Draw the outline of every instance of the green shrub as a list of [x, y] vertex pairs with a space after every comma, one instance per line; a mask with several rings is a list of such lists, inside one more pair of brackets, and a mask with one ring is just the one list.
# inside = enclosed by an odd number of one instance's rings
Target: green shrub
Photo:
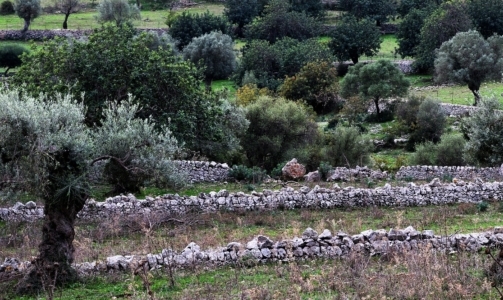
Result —
[[4, 0], [0, 5], [0, 15], [10, 15], [15, 13], [14, 6], [12, 2], [8, 0]]
[[477, 204], [477, 210], [480, 212], [485, 212], [487, 211], [489, 207], [489, 203], [485, 201], [481, 201], [481, 202]]
[[437, 146], [430, 141], [428, 141], [423, 143], [416, 146], [416, 151], [412, 157], [411, 162], [414, 165], [435, 165], [436, 158]]
[[463, 155], [464, 149], [466, 142], [462, 135], [458, 134], [451, 134], [447, 135], [443, 135], [441, 140], [437, 147], [437, 151], [436, 164], [443, 166], [461, 166], [465, 165], [465, 160], [464, 162]]
[[318, 169], [318, 171], [322, 180], [326, 180], [327, 179], [329, 174], [333, 169], [333, 167], [327, 162], [322, 161], [319, 166]]
[[337, 126], [336, 130], [326, 133], [326, 145], [323, 150], [324, 154], [324, 159], [333, 166], [340, 166], [353, 167], [357, 165], [363, 166], [370, 162], [369, 154], [372, 150], [373, 146], [369, 139], [361, 134], [357, 127], [349, 127]]
[[424, 100], [424, 97], [414, 96], [410, 96], [407, 100], [402, 102], [398, 104], [395, 112], [397, 119], [406, 126], [409, 130], [413, 131], [417, 124], [417, 113], [421, 104]]
[[248, 128], [244, 136], [241, 140], [241, 144], [251, 165], [262, 167], [269, 171], [278, 165], [278, 163], [291, 159], [290, 155], [295, 151], [315, 142], [318, 137], [318, 131], [317, 124], [313, 121], [313, 112], [301, 103], [286, 100], [283, 98], [274, 98], [266, 96], [262, 96], [246, 107], [246, 116], [250, 123]]
[[266, 171], [258, 167], [249, 168], [243, 165], [234, 165], [229, 172], [229, 177], [233, 178], [238, 181], [243, 181], [251, 183], [259, 183], [263, 181], [266, 177], [267, 176]]
[[19, 66], [22, 64], [21, 57], [22, 54], [28, 52], [28, 49], [21, 45], [17, 44], [8, 44], [0, 47], [0, 67], [6, 68], [5, 75], [7, 75], [7, 73], [10, 68], [14, 68]]
[[428, 141], [435, 143], [439, 142], [445, 127], [446, 121], [446, 116], [441, 107], [439, 101], [427, 98], [419, 105], [418, 111], [416, 116], [417, 120], [417, 126], [409, 139], [409, 143], [410, 147], [418, 143], [422, 143]]

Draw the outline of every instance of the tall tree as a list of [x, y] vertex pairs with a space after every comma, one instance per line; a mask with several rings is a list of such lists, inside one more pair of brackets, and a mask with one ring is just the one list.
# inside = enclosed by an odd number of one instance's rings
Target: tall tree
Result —
[[398, 52], [403, 58], [407, 56], [414, 57], [417, 53], [417, 48], [420, 43], [421, 39], [421, 33], [420, 28], [422, 28], [424, 24], [424, 20], [428, 17], [432, 10], [426, 9], [417, 9], [413, 8], [403, 19], [398, 26], [397, 38], [399, 46], [398, 48]]
[[259, 15], [260, 8], [260, 4], [258, 0], [227, 0], [224, 5], [225, 7], [224, 14], [230, 22], [238, 25], [237, 31], [237, 35], [241, 37], [243, 36], [243, 30], [244, 26], [252, 22], [255, 17]]
[[441, 46], [443, 42], [447, 41], [453, 37], [456, 33], [470, 30], [472, 27], [472, 21], [468, 13], [468, 9], [467, 2], [463, 0], [454, 0], [452, 1], [444, 2], [426, 19], [424, 24], [421, 29], [420, 42], [417, 47], [416, 58], [414, 65], [417, 69], [424, 70], [429, 70], [434, 67], [435, 49], [437, 49]]
[[354, 16], [359, 20], [365, 18], [369, 19], [374, 20], [377, 26], [379, 26], [383, 23], [387, 21], [389, 17], [394, 15], [396, 12], [396, 4], [394, 0], [374, 0], [370, 1], [366, 0], [339, 0], [339, 6], [341, 10], [345, 11]]
[[22, 32], [26, 32], [30, 26], [31, 22], [41, 14], [41, 7], [40, 0], [15, 0], [14, 8], [18, 16], [24, 20], [24, 26]]
[[457, 33], [453, 38], [448, 41], [443, 43], [437, 53], [435, 61], [435, 82], [439, 83], [450, 82], [455, 82], [467, 84], [474, 97], [474, 106], [478, 105], [481, 97], [479, 91], [482, 82], [489, 79], [500, 80], [502, 76], [503, 68], [503, 58], [496, 53], [495, 48], [500, 48], [503, 44], [503, 37], [499, 36], [492, 36], [487, 42], [479, 32], [472, 30], [470, 31]]
[[[111, 105], [104, 111], [105, 115], [103, 126], [96, 130], [87, 127], [84, 122], [84, 106], [73, 101], [71, 97], [59, 96], [46, 98], [42, 96], [36, 98], [20, 96], [18, 90], [8, 92], [0, 91], [0, 120], [3, 129], [0, 133], [1, 165], [2, 177], [18, 184], [6, 188], [22, 189], [40, 197], [44, 203], [44, 218], [42, 230], [42, 240], [39, 246], [39, 254], [24, 278], [18, 285], [18, 291], [22, 293], [33, 293], [40, 292], [44, 285], [51, 284], [61, 285], [74, 281], [78, 275], [71, 265], [74, 258], [74, 225], [78, 212], [82, 209], [89, 194], [89, 183], [87, 172], [95, 161], [118, 162], [122, 167], [122, 174], [142, 173], [145, 178], [150, 178], [161, 186], [169, 183], [170, 176], [175, 173], [169, 161], [177, 148], [176, 140], [172, 138], [170, 132], [165, 130], [157, 131], [150, 120], [135, 119], [139, 107], [125, 100], [122, 105]], [[119, 148], [127, 149], [127, 153], [112, 152]]]
[[469, 4], [469, 12], [475, 27], [486, 39], [494, 34], [503, 35], [503, 20], [501, 17], [503, 14], [503, 1], [497, 0], [472, 0], [468, 2]]
[[359, 96], [364, 101], [370, 100], [374, 102], [377, 115], [380, 115], [379, 101], [386, 98], [404, 96], [407, 94], [410, 83], [404, 76], [402, 72], [389, 61], [385, 60], [380, 60], [374, 63], [365, 64], [359, 63], [350, 68], [348, 72], [340, 83], [341, 93], [343, 97]]
[[68, 27], [68, 19], [70, 15], [70, 14], [78, 12], [80, 8], [80, 0], [56, 0], [56, 6], [65, 16], [62, 27], [64, 28], [62, 29], [67, 29]]
[[358, 63], [359, 57], [363, 55], [372, 56], [379, 52], [381, 41], [381, 33], [371, 20], [365, 19], [359, 21], [353, 16], [349, 15], [344, 18], [340, 25], [333, 30], [331, 34], [331, 39], [329, 43], [329, 47], [337, 58], [341, 61], [351, 59], [355, 64]]
[[212, 32], [195, 38], [184, 48], [183, 53], [184, 59], [189, 60], [195, 64], [202, 64], [202, 67], [205, 78], [207, 89], [210, 89], [212, 80], [217, 79], [225, 79], [229, 77], [236, 68], [236, 56], [234, 50], [234, 44], [231, 37], [220, 32]]
[[127, 0], [101, 0], [97, 7], [97, 11], [98, 13], [97, 17], [98, 21], [103, 23], [108, 22], [114, 22], [117, 26], [121, 26], [126, 23], [135, 20], [140, 19], [140, 12], [139, 8], [135, 5], [130, 5]]
[[253, 23], [249, 24], [245, 27], [245, 36], [249, 39], [262, 39], [273, 43], [284, 37], [288, 37], [300, 40], [308, 39], [316, 36], [320, 33], [321, 24], [319, 21], [302, 13], [291, 11], [291, 6], [288, 2], [281, 0], [271, 0], [268, 6], [265, 8], [263, 16], [255, 19]]

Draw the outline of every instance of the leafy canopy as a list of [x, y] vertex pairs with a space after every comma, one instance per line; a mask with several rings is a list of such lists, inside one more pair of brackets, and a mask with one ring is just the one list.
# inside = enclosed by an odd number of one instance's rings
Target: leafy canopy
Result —
[[140, 19], [140, 11], [138, 7], [134, 4], [130, 5], [127, 0], [101, 0], [97, 7], [98, 14], [96, 17], [98, 21], [102, 23], [109, 22], [113, 22], [117, 26], [121, 26], [126, 23], [131, 21]]
[[402, 72], [389, 61], [385, 60], [380, 60], [376, 62], [367, 64], [359, 63], [349, 69], [349, 71], [340, 83], [341, 93], [342, 97], [349, 97], [357, 95], [364, 101], [373, 100], [378, 116], [380, 112], [379, 105], [379, 101], [384, 98], [405, 96], [407, 94], [410, 83], [404, 76]]

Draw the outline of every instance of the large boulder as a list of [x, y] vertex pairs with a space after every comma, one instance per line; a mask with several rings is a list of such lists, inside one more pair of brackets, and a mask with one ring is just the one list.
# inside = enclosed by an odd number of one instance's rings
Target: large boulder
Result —
[[299, 178], [302, 178], [306, 173], [306, 168], [302, 164], [298, 163], [296, 159], [294, 158], [285, 165], [282, 169], [282, 174], [285, 179], [291, 179], [295, 180]]

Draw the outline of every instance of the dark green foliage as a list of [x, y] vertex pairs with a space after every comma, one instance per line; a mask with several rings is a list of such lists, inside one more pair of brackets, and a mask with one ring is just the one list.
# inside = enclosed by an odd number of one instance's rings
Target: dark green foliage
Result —
[[226, 0], [224, 6], [225, 4], [224, 14], [231, 23], [237, 24], [238, 28], [237, 35], [241, 37], [244, 36], [242, 30], [244, 26], [252, 22], [255, 17], [259, 15], [260, 8], [260, 4], [258, 0]]
[[[396, 10], [399, 15], [403, 18], [405, 18], [412, 10], [416, 9], [416, 10], [433, 9], [439, 5], [439, 0], [400, 0]], [[419, 27], [415, 29], [420, 29], [420, 27]]]
[[374, 63], [366, 64], [359, 63], [349, 69], [349, 71], [340, 83], [341, 91], [341, 95], [344, 97], [359, 96], [360, 100], [365, 101], [373, 101], [375, 105], [377, 115], [380, 115], [379, 101], [386, 98], [403, 96], [407, 94], [408, 88], [410, 84], [401, 71], [393, 65], [390, 61], [384, 60], [380, 60]]
[[246, 73], [253, 72], [258, 88], [267, 87], [271, 90], [275, 90], [281, 83], [285, 76], [292, 76], [299, 71], [305, 65], [310, 62], [319, 61], [331, 61], [333, 58], [327, 46], [320, 43], [315, 39], [311, 39], [304, 41], [300, 41], [289, 38], [285, 38], [273, 44], [262, 40], [253, 40], [242, 49], [243, 54], [236, 75], [235, 79], [240, 86]]
[[503, 114], [501, 111], [502, 108], [499, 102], [495, 97], [485, 99], [481, 99], [480, 109], [472, 113], [470, 117], [464, 120], [464, 132], [468, 140], [465, 149], [465, 158], [468, 163], [472, 164], [476, 164], [484, 166], [500, 166], [503, 162], [503, 132]]
[[12, 2], [8, 0], [4, 0], [0, 5], [0, 15], [10, 15], [15, 13], [15, 11], [14, 6]]
[[249, 168], [243, 165], [234, 165], [229, 171], [229, 176], [237, 181], [245, 181], [251, 183], [261, 183], [267, 176], [266, 171], [256, 166]]
[[137, 35], [134, 29], [127, 26], [118, 27], [106, 26], [90, 35], [88, 42], [56, 40], [47, 42], [29, 55], [23, 57], [23, 64], [10, 83], [14, 86], [23, 86], [26, 92], [33, 95], [45, 92], [52, 96], [57, 92], [71, 93], [88, 107], [86, 120], [89, 125], [100, 122], [102, 110], [108, 101], [123, 101], [130, 93], [142, 107], [139, 116], [145, 118], [152, 115], [158, 126], [168, 125], [178, 140], [185, 143], [185, 147], [208, 154], [211, 145], [222, 143], [229, 132], [222, 128], [222, 111], [219, 98], [211, 94], [207, 94], [201, 86], [200, 73], [192, 63], [186, 62], [175, 56], [169, 48], [148, 50], [153, 41], [151, 35], [144, 33]]
[[281, 96], [293, 100], [304, 100], [308, 105], [312, 106], [317, 113], [326, 113], [334, 110], [337, 106], [341, 106], [338, 95], [338, 83], [337, 73], [331, 62], [325, 61], [310, 62], [303, 66], [300, 71], [291, 77], [287, 77], [280, 89]]
[[328, 177], [333, 169], [333, 167], [328, 163], [324, 161], [322, 161], [319, 166], [318, 169], [318, 171], [322, 180], [327, 180]]
[[474, 96], [474, 105], [477, 105], [480, 99], [479, 90], [482, 82], [490, 79], [495, 80], [501, 80], [503, 69], [503, 58], [499, 56], [495, 50], [503, 45], [503, 37], [493, 36], [487, 42], [479, 32], [472, 30], [471, 31], [458, 33], [451, 39], [443, 43], [437, 52], [437, 56], [434, 63], [435, 67], [435, 83], [455, 82], [467, 84]]
[[258, 166], [270, 171], [280, 163], [291, 158], [287, 153], [293, 150], [301, 148], [305, 145], [309, 144], [316, 139], [318, 133], [316, 124], [313, 119], [313, 115], [303, 104], [285, 100], [282, 98], [260, 97], [257, 101], [247, 106], [246, 118], [251, 122], [242, 141], [242, 146], [251, 165]]
[[230, 25], [225, 17], [212, 14], [207, 10], [204, 14], [195, 14], [184, 12], [174, 20], [170, 27], [170, 35], [179, 42], [178, 47], [182, 49], [191, 42], [193, 38], [198, 37], [204, 34], [214, 31], [219, 31], [224, 34], [230, 34]]
[[26, 32], [28, 29], [32, 21], [40, 15], [42, 11], [41, 7], [40, 0], [15, 0], [14, 6], [14, 10], [15, 10], [18, 16], [24, 20], [24, 26], [22, 32]]
[[6, 45], [0, 46], [0, 67], [6, 68], [4, 75], [8, 75], [7, 74], [10, 68], [14, 68], [20, 66], [22, 63], [21, 58], [21, 54], [30, 52], [24, 46], [17, 44], [8, 44]]
[[427, 98], [419, 106], [418, 111], [416, 117], [417, 125], [409, 140], [409, 143], [412, 144], [422, 143], [428, 141], [435, 143], [439, 142], [445, 127], [446, 120], [446, 116], [441, 107], [439, 102], [433, 99]]
[[416, 51], [416, 60], [414, 64], [414, 67], [419, 70], [429, 70], [433, 68], [435, 56], [435, 49], [439, 48], [443, 42], [447, 41], [459, 32], [467, 31], [472, 28], [472, 22], [468, 12], [468, 7], [466, 1], [460, 0], [455, 0], [446, 2], [436, 9], [426, 20], [421, 30], [420, 41]]
[[236, 56], [233, 48], [234, 44], [230, 36], [223, 34], [220, 32], [211, 32], [195, 38], [184, 48], [183, 53], [184, 59], [189, 60], [202, 68], [207, 86], [209, 89], [212, 80], [228, 78], [236, 68]]
[[325, 133], [326, 145], [323, 149], [324, 158], [331, 166], [343, 166], [348, 167], [363, 166], [369, 163], [370, 159], [369, 154], [373, 150], [373, 146], [369, 139], [363, 136], [357, 127], [348, 127], [338, 126], [335, 130]]
[[351, 59], [355, 65], [358, 61], [359, 57], [363, 55], [370, 56], [377, 54], [380, 48], [381, 40], [381, 34], [378, 28], [368, 19], [364, 19], [359, 21], [353, 16], [346, 16], [342, 21], [331, 33], [331, 39], [329, 43], [329, 47], [332, 51], [339, 61], [345, 61]]
[[410, 96], [404, 101], [398, 104], [395, 113], [399, 121], [402, 123], [411, 131], [415, 130], [417, 126], [417, 113], [421, 104], [424, 100], [424, 97]]
[[489, 207], [489, 203], [485, 201], [482, 201], [477, 204], [477, 210], [480, 212], [485, 212], [487, 211]]
[[426, 9], [416, 9], [414, 8], [405, 16], [398, 26], [397, 38], [399, 46], [398, 52], [403, 58], [407, 56], [415, 57], [417, 53], [417, 48], [420, 43], [421, 32], [420, 30], [423, 26], [425, 20], [431, 12], [430, 10]]
[[291, 7], [292, 10], [298, 12], [302, 12], [306, 14], [308, 16], [318, 19], [322, 19], [325, 15], [326, 13], [323, 4], [324, 3], [320, 0], [289, 0]]
[[378, 27], [383, 23], [387, 21], [389, 17], [393, 16], [396, 12], [396, 5], [395, 1], [391, 0], [339, 0], [339, 6], [341, 10], [345, 11], [354, 16], [358, 19], [363, 19], [365, 18], [373, 20]]
[[473, 21], [475, 28], [486, 38], [488, 38], [494, 34], [503, 35], [503, 1], [497, 0], [472, 0], [467, 3], [469, 3], [469, 13]]
[[456, 134], [451, 134], [447, 135], [442, 135], [441, 140], [437, 145], [436, 165], [445, 166], [462, 166], [466, 164], [463, 158], [463, 154], [466, 142], [462, 135]]
[[321, 23], [315, 19], [304, 14], [295, 11], [291, 11], [291, 6], [288, 2], [280, 0], [271, 0], [268, 6], [265, 8], [263, 17], [257, 18], [245, 27], [245, 35], [249, 40], [257, 39], [266, 40], [273, 43], [285, 37], [288, 37], [299, 40], [305, 40], [316, 36], [320, 33]]

